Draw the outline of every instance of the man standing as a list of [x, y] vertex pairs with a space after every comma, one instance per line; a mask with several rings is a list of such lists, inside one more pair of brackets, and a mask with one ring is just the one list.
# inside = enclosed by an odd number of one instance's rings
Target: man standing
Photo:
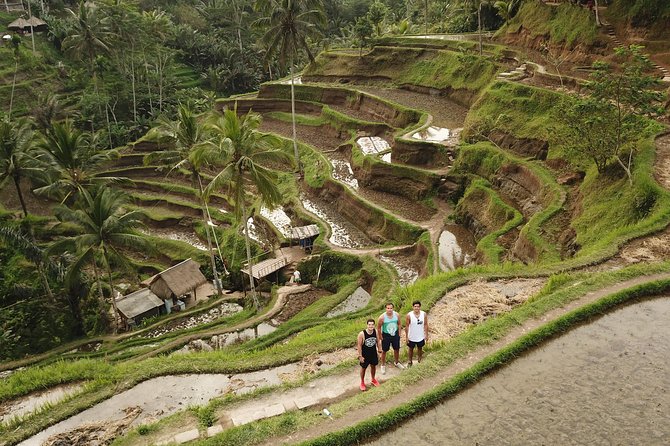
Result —
[[426, 313], [421, 310], [421, 302], [417, 300], [413, 302], [413, 311], [409, 312], [406, 317], [406, 325], [405, 327], [407, 343], [409, 349], [408, 358], [408, 366], [412, 366], [414, 348], [417, 347], [417, 361], [420, 363], [422, 359], [422, 349], [428, 340], [428, 321]]
[[386, 303], [386, 311], [378, 318], [377, 327], [379, 333], [381, 333], [382, 339], [381, 368], [382, 375], [386, 373], [386, 354], [392, 345], [394, 352], [394, 362], [396, 367], [401, 369], [405, 368], [399, 361], [400, 337], [400, 331], [402, 327], [401, 321], [398, 313], [394, 311], [394, 303]]
[[365, 373], [368, 366], [370, 366], [371, 372], [371, 385], [376, 387], [380, 385], [376, 378], [376, 367], [378, 363], [378, 352], [381, 351], [379, 338], [377, 336], [377, 332], [375, 328], [375, 323], [374, 319], [367, 319], [367, 328], [359, 333], [358, 338], [357, 346], [359, 363], [361, 368], [360, 373], [361, 382], [360, 383], [360, 389], [365, 392], [366, 386], [364, 382]]

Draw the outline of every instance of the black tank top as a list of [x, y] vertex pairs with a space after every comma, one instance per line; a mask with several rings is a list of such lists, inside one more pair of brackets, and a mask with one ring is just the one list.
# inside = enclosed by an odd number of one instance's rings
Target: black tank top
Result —
[[362, 356], [365, 358], [374, 358], [377, 353], [377, 345], [376, 330], [373, 330], [373, 334], [368, 334], [367, 330], [363, 330], [364, 337], [364, 341], [362, 347]]

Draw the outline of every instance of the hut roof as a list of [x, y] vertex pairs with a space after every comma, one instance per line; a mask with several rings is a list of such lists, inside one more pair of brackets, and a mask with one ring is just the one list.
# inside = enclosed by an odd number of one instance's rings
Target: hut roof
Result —
[[159, 273], [149, 280], [149, 286], [156, 295], [162, 298], [178, 297], [194, 290], [201, 285], [207, 282], [207, 280], [200, 270], [200, 265], [191, 259], [188, 259]]
[[29, 19], [19, 18], [12, 22], [8, 25], [8, 29], [17, 30], [24, 30], [28, 29], [32, 26], [34, 28], [45, 26], [48, 24], [44, 21], [32, 15]]
[[10, 23], [7, 27], [9, 29], [21, 29], [30, 28], [30, 23], [25, 19], [21, 17]]
[[117, 300], [117, 308], [126, 318], [131, 319], [148, 311], [163, 305], [163, 301], [158, 297], [149, 289], [144, 288], [123, 297]]
[[46, 26], [47, 24], [46, 22], [36, 17], [32, 16], [27, 20], [27, 21], [30, 27], [31, 24], [33, 27]]
[[319, 227], [315, 224], [299, 227], [291, 227], [291, 233], [292, 239], [297, 239], [302, 240], [319, 234]]
[[[276, 258], [264, 260], [253, 266], [253, 277], [258, 280], [280, 269], [288, 264], [288, 259], [285, 257], [279, 257], [281, 258]], [[248, 266], [240, 270], [245, 274], [249, 275], [249, 268]]]

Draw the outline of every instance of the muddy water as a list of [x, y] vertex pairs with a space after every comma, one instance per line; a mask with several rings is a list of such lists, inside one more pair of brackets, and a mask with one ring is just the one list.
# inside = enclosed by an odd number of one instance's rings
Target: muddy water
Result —
[[356, 141], [359, 146], [364, 154], [369, 155], [379, 154], [391, 150], [390, 144], [384, 139], [380, 137], [374, 136], [365, 136], [357, 139]]
[[388, 256], [380, 255], [379, 258], [384, 262], [389, 264], [394, 267], [398, 274], [399, 278], [399, 283], [403, 286], [407, 286], [413, 284], [417, 280], [419, 276], [419, 272], [414, 266], [407, 262], [402, 262], [403, 258], [399, 257]]
[[371, 295], [361, 287], [358, 287], [346, 300], [342, 302], [326, 314], [326, 318], [331, 318], [339, 315], [357, 311], [367, 306], [371, 298]]
[[459, 141], [462, 128], [453, 129], [431, 126], [421, 131], [411, 135], [413, 139], [425, 141], [442, 143], [448, 146], [456, 146]]
[[207, 251], [207, 247], [193, 231], [189, 231], [188, 229], [173, 226], [168, 228], [154, 228], [140, 231], [148, 235], [179, 241], [187, 243], [197, 249]]
[[466, 229], [459, 225], [451, 224], [446, 226], [440, 235], [438, 243], [439, 263], [441, 271], [449, 271], [468, 264], [471, 262], [476, 251], [476, 244], [471, 234]]
[[16, 401], [7, 403], [0, 406], [0, 423], [7, 422], [16, 417], [21, 417], [37, 410], [48, 404], [53, 404], [81, 390], [83, 386], [80, 384], [70, 384], [56, 387], [49, 390], [31, 395]]
[[301, 194], [300, 198], [305, 209], [322, 219], [326, 223], [331, 227], [331, 234], [329, 241], [334, 245], [349, 248], [358, 248], [374, 244], [364, 233], [347, 220], [340, 215], [332, 204], [324, 202], [314, 197], [309, 197], [305, 194]]
[[354, 190], [359, 190], [359, 185], [358, 181], [355, 177], [350, 163], [351, 162], [332, 158], [330, 161], [333, 167], [332, 175], [334, 179], [341, 182], [345, 184]]
[[285, 213], [284, 209], [279, 207], [271, 210], [266, 207], [262, 207], [260, 213], [264, 218], [271, 222], [284, 237], [291, 238], [291, 229], [292, 225], [290, 217]]
[[230, 375], [222, 374], [207, 374], [168, 376], [151, 379], [115, 396], [49, 428], [21, 443], [20, 446], [38, 446], [51, 435], [68, 431], [84, 424], [106, 420], [115, 420], [123, 418], [125, 408], [137, 406], [143, 410], [140, 416], [133, 422], [133, 426], [160, 419], [187, 408], [191, 405], [201, 405], [218, 396], [228, 393], [243, 394], [260, 387], [282, 384], [281, 375], [294, 372], [297, 368], [296, 363], [252, 373]]
[[657, 445], [668, 444], [670, 437], [670, 372], [670, 295], [620, 309], [586, 326], [580, 327], [516, 360], [506, 367], [430, 411], [406, 423], [397, 430], [386, 434], [372, 444], [387, 445], [440, 445], [447, 444], [518, 445], [522, 444]]

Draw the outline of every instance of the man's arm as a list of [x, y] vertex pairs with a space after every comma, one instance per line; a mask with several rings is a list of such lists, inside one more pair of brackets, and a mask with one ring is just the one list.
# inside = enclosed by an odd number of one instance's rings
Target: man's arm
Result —
[[357, 342], [357, 346], [358, 358], [360, 362], [363, 358], [362, 353], [362, 348], [363, 340], [364, 336], [362, 331], [358, 334]]
[[405, 321], [405, 326], [404, 331], [405, 329], [405, 335], [406, 341], [408, 341], [409, 343], [408, 332], [411, 321], [409, 312], [406, 316]]
[[428, 334], [429, 330], [428, 321], [428, 315], [426, 314], [424, 314], [424, 339], [427, 344], [428, 340]]

